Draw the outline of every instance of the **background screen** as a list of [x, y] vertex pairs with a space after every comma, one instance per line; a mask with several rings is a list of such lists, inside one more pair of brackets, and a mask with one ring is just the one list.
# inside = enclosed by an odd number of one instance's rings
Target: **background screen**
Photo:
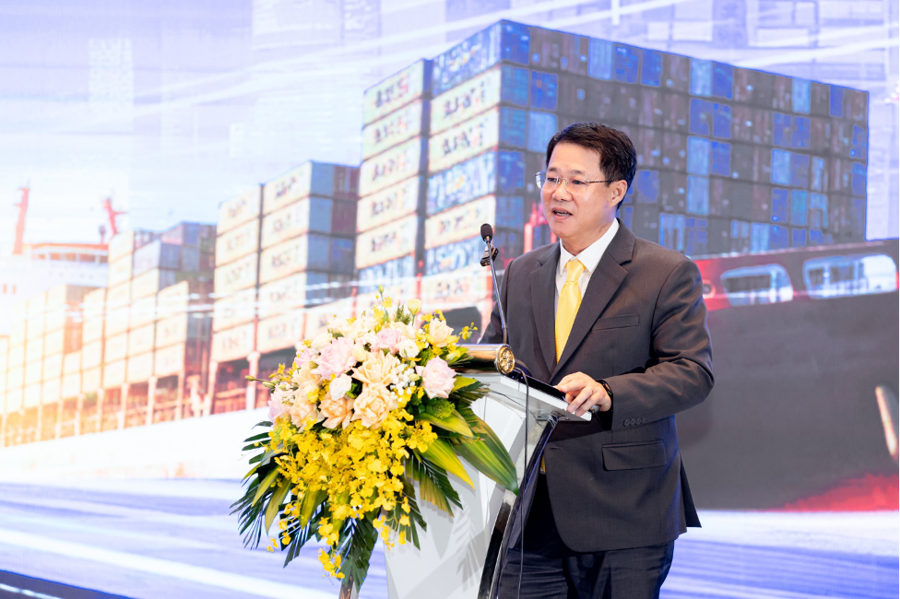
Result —
[[[896, 596], [898, 321], [898, 11], [892, 2], [694, 0], [497, 2], [376, 0], [87, 2], [8, 2], [0, 8], [0, 303], [0, 473], [10, 492], [0, 503], [0, 548], [9, 588], [37, 589], [31, 579], [128, 596], [233, 596], [337, 592], [320, 576], [314, 551], [282, 572], [278, 556], [243, 549], [227, 506], [240, 495], [240, 442], [268, 405], [267, 391], [244, 377], [267, 376], [336, 315], [352, 317], [371, 305], [379, 285], [397, 299], [422, 298], [426, 310], [442, 309], [452, 327], [486, 326], [492, 304], [491, 279], [481, 265], [480, 224], [493, 223], [502, 266], [523, 253], [556, 241], [543, 215], [534, 175], [545, 168], [546, 144], [555, 132], [574, 122], [601, 121], [627, 133], [637, 149], [638, 173], [617, 215], [636, 235], [688, 255], [700, 266], [715, 353], [715, 389], [705, 403], [678, 416], [681, 445], [695, 500], [713, 526], [686, 537], [665, 591], [673, 596], [764, 596], [776, 592]], [[386, 597], [389, 574], [378, 558], [362, 596]], [[701, 574], [690, 569], [721, 550], [729, 558]]]

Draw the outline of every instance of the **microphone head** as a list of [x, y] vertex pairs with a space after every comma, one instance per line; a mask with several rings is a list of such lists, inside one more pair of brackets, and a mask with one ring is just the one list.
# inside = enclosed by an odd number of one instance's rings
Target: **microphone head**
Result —
[[488, 241], [492, 240], [493, 236], [493, 229], [491, 225], [487, 223], [482, 224], [480, 232], [483, 240]]

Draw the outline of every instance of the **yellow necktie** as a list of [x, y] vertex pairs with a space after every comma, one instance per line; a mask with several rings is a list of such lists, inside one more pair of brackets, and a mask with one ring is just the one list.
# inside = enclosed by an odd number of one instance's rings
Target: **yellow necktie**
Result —
[[566, 263], [567, 277], [560, 293], [557, 309], [555, 329], [556, 351], [556, 359], [558, 363], [569, 336], [581, 302], [581, 294], [579, 284], [579, 279], [585, 268], [581, 262], [575, 259], [571, 259]]

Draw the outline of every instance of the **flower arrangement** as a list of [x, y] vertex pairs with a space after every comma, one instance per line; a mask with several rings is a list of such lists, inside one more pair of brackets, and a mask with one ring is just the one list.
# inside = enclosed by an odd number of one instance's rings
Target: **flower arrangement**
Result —
[[380, 534], [387, 548], [410, 541], [418, 547], [418, 532], [426, 527], [417, 502], [420, 498], [449, 513], [462, 503], [450, 482], [450, 475], [472, 485], [460, 457], [505, 488], [517, 492], [516, 470], [507, 451], [491, 428], [475, 414], [470, 405], [488, 391], [480, 382], [454, 372], [467, 361], [466, 349], [457, 343], [472, 335], [468, 326], [455, 335], [440, 313], [417, 315], [422, 304], [416, 299], [396, 306], [381, 292], [371, 315], [364, 313], [355, 319], [334, 319], [317, 338], [304, 341], [291, 366], [282, 365], [263, 384], [271, 390], [269, 421], [257, 425], [269, 429], [246, 440], [252, 468], [245, 477], [246, 494], [232, 506], [240, 515], [240, 529], [247, 545], [258, 545], [264, 529], [267, 534], [278, 516], [278, 530], [267, 549], [286, 551], [285, 566], [298, 554], [301, 547], [313, 536], [328, 546], [319, 556], [326, 573], [342, 580], [342, 588], [359, 587], [364, 583], [372, 551]]

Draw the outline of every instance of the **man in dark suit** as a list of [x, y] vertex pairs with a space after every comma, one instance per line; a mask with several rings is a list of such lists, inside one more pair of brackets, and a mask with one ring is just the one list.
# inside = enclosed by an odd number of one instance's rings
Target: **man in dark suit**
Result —
[[[636, 153], [630, 140], [623, 132], [595, 123], [573, 124], [555, 135], [547, 147], [547, 171], [538, 175], [545, 215], [559, 242], [529, 252], [508, 264], [501, 287], [501, 297], [509, 327], [509, 343], [515, 355], [529, 367], [533, 376], [563, 390], [571, 411], [579, 415], [596, 406], [591, 423], [560, 422], [549, 441], [526, 526], [523, 547], [514, 539], [501, 578], [500, 597], [645, 599], [657, 596], [671, 564], [675, 539], [689, 527], [699, 525], [679, 452], [674, 414], [704, 401], [713, 386], [711, 350], [698, 266], [679, 253], [637, 238], [615, 217], [636, 170]], [[503, 337], [496, 305], [482, 342], [499, 343]], [[520, 583], [519, 560], [524, 561]]]

